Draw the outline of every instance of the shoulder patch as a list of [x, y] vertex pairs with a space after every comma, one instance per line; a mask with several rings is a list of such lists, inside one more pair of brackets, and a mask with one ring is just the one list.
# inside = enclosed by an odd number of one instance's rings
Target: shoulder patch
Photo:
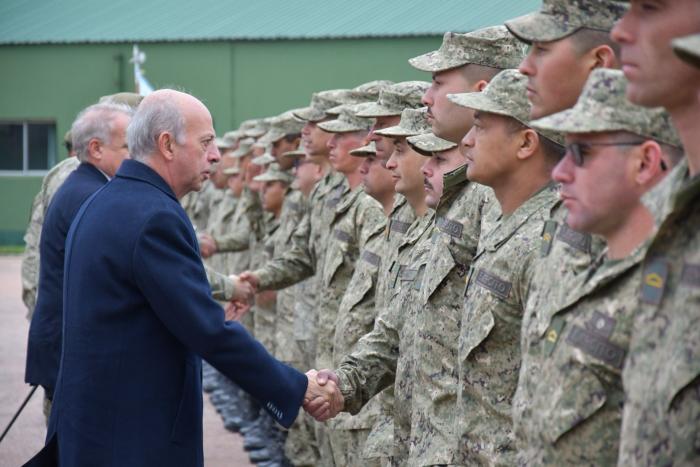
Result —
[[643, 271], [642, 285], [640, 291], [640, 299], [644, 302], [653, 305], [659, 305], [662, 300], [668, 275], [669, 266], [665, 258], [661, 257], [650, 259], [645, 265]]

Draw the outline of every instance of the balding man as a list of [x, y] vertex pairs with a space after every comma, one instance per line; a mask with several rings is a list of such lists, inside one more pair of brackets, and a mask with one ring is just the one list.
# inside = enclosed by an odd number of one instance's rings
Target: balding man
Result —
[[281, 425], [290, 426], [304, 400], [308, 409], [329, 407], [321, 390], [301, 373], [278, 362], [236, 322], [225, 322], [223, 309], [213, 300], [199, 253], [194, 229], [177, 200], [192, 190], [199, 190], [220, 157], [216, 146], [212, 118], [206, 107], [191, 95], [163, 89], [144, 98], [126, 131], [131, 159], [124, 162], [113, 180], [84, 204], [76, 216], [66, 242], [63, 349], [46, 447], [29, 465], [59, 465], [203, 466], [202, 423], [201, 356], [257, 399]]

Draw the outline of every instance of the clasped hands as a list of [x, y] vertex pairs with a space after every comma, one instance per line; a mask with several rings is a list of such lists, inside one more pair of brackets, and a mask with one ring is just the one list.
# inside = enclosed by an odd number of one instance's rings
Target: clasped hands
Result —
[[306, 412], [319, 422], [323, 422], [334, 417], [343, 410], [344, 404], [344, 399], [338, 386], [338, 379], [336, 374], [330, 370], [322, 370], [318, 371], [314, 369], [307, 371], [308, 385], [303, 406]]

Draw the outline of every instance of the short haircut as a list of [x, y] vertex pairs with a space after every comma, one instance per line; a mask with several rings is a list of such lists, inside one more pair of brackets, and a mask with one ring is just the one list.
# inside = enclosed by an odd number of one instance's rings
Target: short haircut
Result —
[[573, 47], [578, 56], [581, 56], [593, 49], [600, 46], [605, 45], [609, 46], [614, 52], [616, 57], [620, 57], [620, 48], [619, 44], [612, 40], [608, 31], [597, 30], [584, 27], [576, 31], [569, 36], [572, 41]]
[[512, 134], [529, 129], [537, 132], [539, 141], [539, 146], [546, 160], [552, 167], [558, 163], [564, 156], [566, 151], [565, 147], [551, 140], [535, 130], [519, 121], [511, 117], [505, 119], [506, 125], [506, 131], [510, 134]]
[[171, 133], [178, 144], [183, 144], [185, 137], [185, 118], [176, 104], [167, 98], [161, 97], [157, 99], [145, 99], [138, 107], [127, 129], [127, 138], [131, 159], [143, 161], [156, 151], [158, 138], [163, 132]]
[[466, 64], [461, 67], [461, 70], [465, 78], [472, 84], [482, 80], [489, 81], [504, 69], [476, 64]]
[[86, 162], [89, 154], [88, 147], [91, 140], [96, 139], [105, 144], [111, 143], [112, 134], [115, 118], [119, 115], [124, 115], [131, 118], [133, 114], [132, 108], [124, 104], [108, 103], [90, 105], [80, 112], [73, 123], [71, 129], [71, 143], [74, 150], [79, 161]]

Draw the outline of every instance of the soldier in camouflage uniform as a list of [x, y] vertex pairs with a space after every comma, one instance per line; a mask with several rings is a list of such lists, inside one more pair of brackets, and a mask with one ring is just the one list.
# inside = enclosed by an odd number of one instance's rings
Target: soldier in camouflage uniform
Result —
[[608, 247], [570, 291], [566, 301], [556, 305], [551, 314], [524, 323], [522, 333], [522, 367], [517, 392], [522, 405], [514, 407], [514, 428], [519, 450], [519, 465], [614, 465], [618, 457], [623, 402], [622, 364], [629, 347], [637, 304], [636, 292], [641, 274], [640, 265], [654, 227], [653, 217], [641, 202], [641, 195], [659, 182], [676, 160], [664, 152], [663, 147], [680, 146], [667, 114], [662, 109], [647, 109], [629, 103], [625, 97], [626, 81], [621, 71], [600, 69], [592, 72], [580, 98], [574, 108], [531, 122], [535, 128], [564, 132], [570, 145], [567, 154], [553, 171], [553, 181], [561, 183], [561, 194], [569, 210], [567, 222], [580, 231], [598, 234], [605, 239]]
[[[697, 2], [682, 0], [674, 2], [654, 4], [653, 15], [645, 3], [632, 0], [629, 10], [613, 29], [612, 37], [620, 43], [623, 69], [628, 80], [627, 98], [634, 103], [648, 107], [662, 106], [668, 111], [684, 146], [686, 157], [668, 177], [643, 200], [656, 218], [657, 231], [645, 255], [638, 293], [639, 300], [628, 354], [624, 364], [623, 379], [625, 393], [619, 465], [698, 465], [700, 458], [700, 349], [700, 295], [699, 291], [700, 239], [697, 226], [700, 221], [699, 199], [700, 147], [697, 141], [700, 81], [700, 69], [678, 59], [670, 47], [673, 39], [700, 32], [700, 9]], [[682, 56], [689, 59], [687, 46]]]
[[[524, 43], [532, 45], [530, 52], [520, 66], [520, 71], [528, 77], [528, 98], [531, 104], [531, 118], [540, 118], [573, 106], [592, 68], [609, 68], [617, 65], [614, 49], [607, 33], [625, 9], [621, 2], [609, 0], [545, 0], [540, 11], [505, 22], [507, 28]], [[540, 258], [533, 274], [532, 286], [523, 321], [536, 320], [546, 321], [548, 317], [575, 287], [577, 282], [604, 248], [604, 243], [600, 237], [571, 229], [565, 221], [568, 212], [561, 202], [553, 207], [541, 233]], [[519, 406], [528, 407], [530, 396], [517, 393], [514, 403], [517, 411]], [[521, 373], [530, 373], [529, 365], [535, 363], [524, 359]], [[561, 80], [562, 73], [566, 73], [567, 79]]]
[[539, 244], [537, 238], [551, 207], [557, 202], [556, 190], [550, 180], [550, 172], [563, 153], [563, 147], [555, 141], [564, 141], [557, 134], [550, 132], [536, 132], [529, 127], [529, 106], [526, 95], [527, 78], [516, 70], [505, 70], [496, 76], [482, 92], [451, 95], [453, 102], [475, 110], [474, 126], [462, 141], [467, 162], [467, 176], [470, 180], [492, 187], [502, 213], [494, 222], [483, 225], [477, 251], [465, 274], [464, 305], [458, 351], [458, 412], [456, 421], [458, 453], [454, 463], [466, 465], [477, 463], [511, 465], [515, 460], [515, 447], [512, 440], [511, 401], [516, 386], [520, 364], [520, 327]]
[[415, 68], [432, 73], [433, 78], [431, 86], [421, 100], [429, 108], [428, 113], [434, 135], [458, 143], [471, 127], [472, 121], [472, 112], [451, 103], [446, 97], [448, 93], [480, 91], [494, 75], [503, 69], [516, 67], [525, 52], [522, 46], [502, 25], [477, 30], [467, 34], [445, 33], [441, 47], [437, 50], [410, 59], [409, 63]]

